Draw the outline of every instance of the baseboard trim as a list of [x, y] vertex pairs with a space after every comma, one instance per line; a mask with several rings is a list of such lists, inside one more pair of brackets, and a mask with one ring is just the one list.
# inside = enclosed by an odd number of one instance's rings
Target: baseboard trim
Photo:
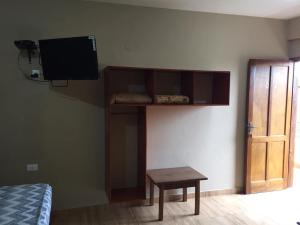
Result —
[[[204, 191], [200, 193], [200, 197], [207, 197], [223, 195], [239, 194], [243, 193], [242, 190], [242, 188], [237, 188], [233, 189], [215, 190], [208, 191]], [[147, 205], [149, 202], [149, 198], [144, 199], [146, 200], [136, 200], [124, 202], [116, 203], [110, 203], [113, 204], [120, 204], [128, 206], [134, 206], [143, 205]], [[166, 192], [164, 201], [167, 202], [174, 202], [181, 201], [184, 199], [183, 198], [182, 194], [167, 194]], [[190, 199], [194, 199], [195, 197], [195, 193], [188, 193], [187, 198]], [[154, 197], [154, 202], [157, 203], [159, 202], [159, 197], [157, 196]]]
[[[243, 193], [241, 188], [236, 188], [234, 189], [228, 189], [220, 190], [204, 191], [200, 193], [200, 197], [208, 197], [222, 195], [239, 194]], [[165, 201], [178, 201], [182, 200], [182, 194], [170, 194], [165, 197]], [[195, 193], [188, 193], [187, 197], [188, 199], [195, 198]], [[158, 201], [158, 197], [155, 197], [155, 201], [159, 202]]]
[[[236, 188], [234, 189], [228, 189], [218, 190], [204, 191], [200, 193], [200, 196], [203, 197], [207, 197], [223, 195], [239, 194], [243, 193], [243, 189], [241, 188]], [[144, 200], [135, 200], [126, 202], [114, 203], [110, 203], [113, 204], [119, 204], [129, 206], [136, 206], [145, 205], [149, 204], [149, 198], [148, 198]], [[166, 194], [165, 197], [165, 202], [171, 202], [182, 201], [182, 194]], [[195, 194], [193, 193], [188, 193], [187, 198], [189, 199], [193, 199], [195, 198]], [[159, 200], [158, 196], [155, 196], [154, 198], [154, 202], [158, 204]], [[54, 214], [65, 210], [59, 209], [61, 210], [53, 210], [53, 212]], [[77, 208], [73, 208], [74, 211], [75, 210], [79, 208]], [[85, 206], [88, 207], [94, 207], [92, 206]], [[72, 210], [73, 209], [68, 209], [68, 210]], [[80, 207], [83, 208], [85, 207]]]

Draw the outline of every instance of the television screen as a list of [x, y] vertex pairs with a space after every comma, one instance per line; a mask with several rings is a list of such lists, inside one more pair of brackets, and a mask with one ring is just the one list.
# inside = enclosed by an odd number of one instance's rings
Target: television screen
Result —
[[95, 38], [92, 36], [88, 36], [84, 37], [80, 37], [64, 38], [55, 39], [39, 40], [39, 44], [41, 60], [43, 70], [44, 80], [94, 80], [98, 79], [98, 67], [97, 52]]

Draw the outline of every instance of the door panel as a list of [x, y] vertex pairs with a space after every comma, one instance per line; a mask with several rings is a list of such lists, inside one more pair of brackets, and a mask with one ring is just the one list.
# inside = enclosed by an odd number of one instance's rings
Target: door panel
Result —
[[285, 146], [284, 142], [271, 142], [273, 143], [269, 143], [268, 156], [269, 163], [268, 164], [268, 178], [271, 179], [276, 179], [280, 178], [280, 179], [284, 178], [284, 166], [283, 168], [284, 163], [285, 151]]
[[269, 106], [271, 107], [270, 112], [270, 134], [273, 135], [283, 135], [285, 134], [286, 112], [287, 94], [288, 78], [289, 78], [288, 74], [287, 67], [272, 67], [271, 87], [270, 98], [271, 105]]
[[258, 93], [257, 94], [253, 96], [253, 102], [256, 104], [253, 104], [253, 114], [257, 115], [253, 118], [253, 124], [255, 124], [257, 129], [253, 129], [253, 135], [256, 136], [266, 136], [267, 134], [267, 124], [268, 114], [267, 110], [265, 110], [266, 105], [268, 105], [269, 85], [269, 73], [270, 69], [266, 67], [262, 66], [258, 66], [256, 69], [256, 73], [261, 75], [253, 77], [254, 81], [254, 93]]
[[248, 87], [248, 98], [247, 123], [248, 127], [247, 140], [246, 169], [246, 193], [252, 193], [283, 189], [287, 187], [289, 146], [291, 114], [291, 101], [293, 73], [293, 63], [286, 61], [281, 62], [261, 60], [250, 60], [249, 64]]
[[252, 161], [254, 166], [251, 169], [251, 180], [255, 182], [262, 181], [264, 181], [266, 176], [266, 170], [265, 166], [267, 150], [267, 146], [266, 143], [253, 143], [252, 147], [253, 149], [252, 150], [251, 161]]

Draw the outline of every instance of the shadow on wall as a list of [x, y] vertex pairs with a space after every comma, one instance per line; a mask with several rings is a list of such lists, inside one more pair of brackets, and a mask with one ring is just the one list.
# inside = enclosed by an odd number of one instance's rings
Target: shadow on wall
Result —
[[245, 171], [244, 172], [245, 167], [244, 163], [245, 151], [245, 115], [246, 111], [247, 79], [247, 73], [248, 57], [241, 57], [239, 61], [239, 66], [237, 73], [241, 75], [239, 76], [238, 77], [238, 102], [237, 107], [238, 105], [237, 111], [238, 111], [237, 115], [238, 115], [237, 121], [236, 134], [237, 134], [236, 139], [237, 146], [236, 151], [236, 166], [235, 173], [236, 181], [235, 186], [238, 188], [244, 189], [245, 179], [244, 177]]
[[100, 107], [104, 107], [104, 82], [103, 78], [98, 79], [100, 80], [70, 80], [67, 87], [57, 87], [63, 83], [60, 81], [53, 81], [53, 86], [50, 86], [52, 90], [59, 93], [84, 102], [90, 104]]

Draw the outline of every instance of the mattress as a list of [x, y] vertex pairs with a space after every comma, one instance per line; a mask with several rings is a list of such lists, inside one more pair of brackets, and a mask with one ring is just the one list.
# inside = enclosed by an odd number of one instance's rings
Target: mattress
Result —
[[52, 195], [52, 188], [47, 184], [27, 184], [29, 185], [6, 186], [0, 187], [0, 225], [49, 225], [51, 207]]

